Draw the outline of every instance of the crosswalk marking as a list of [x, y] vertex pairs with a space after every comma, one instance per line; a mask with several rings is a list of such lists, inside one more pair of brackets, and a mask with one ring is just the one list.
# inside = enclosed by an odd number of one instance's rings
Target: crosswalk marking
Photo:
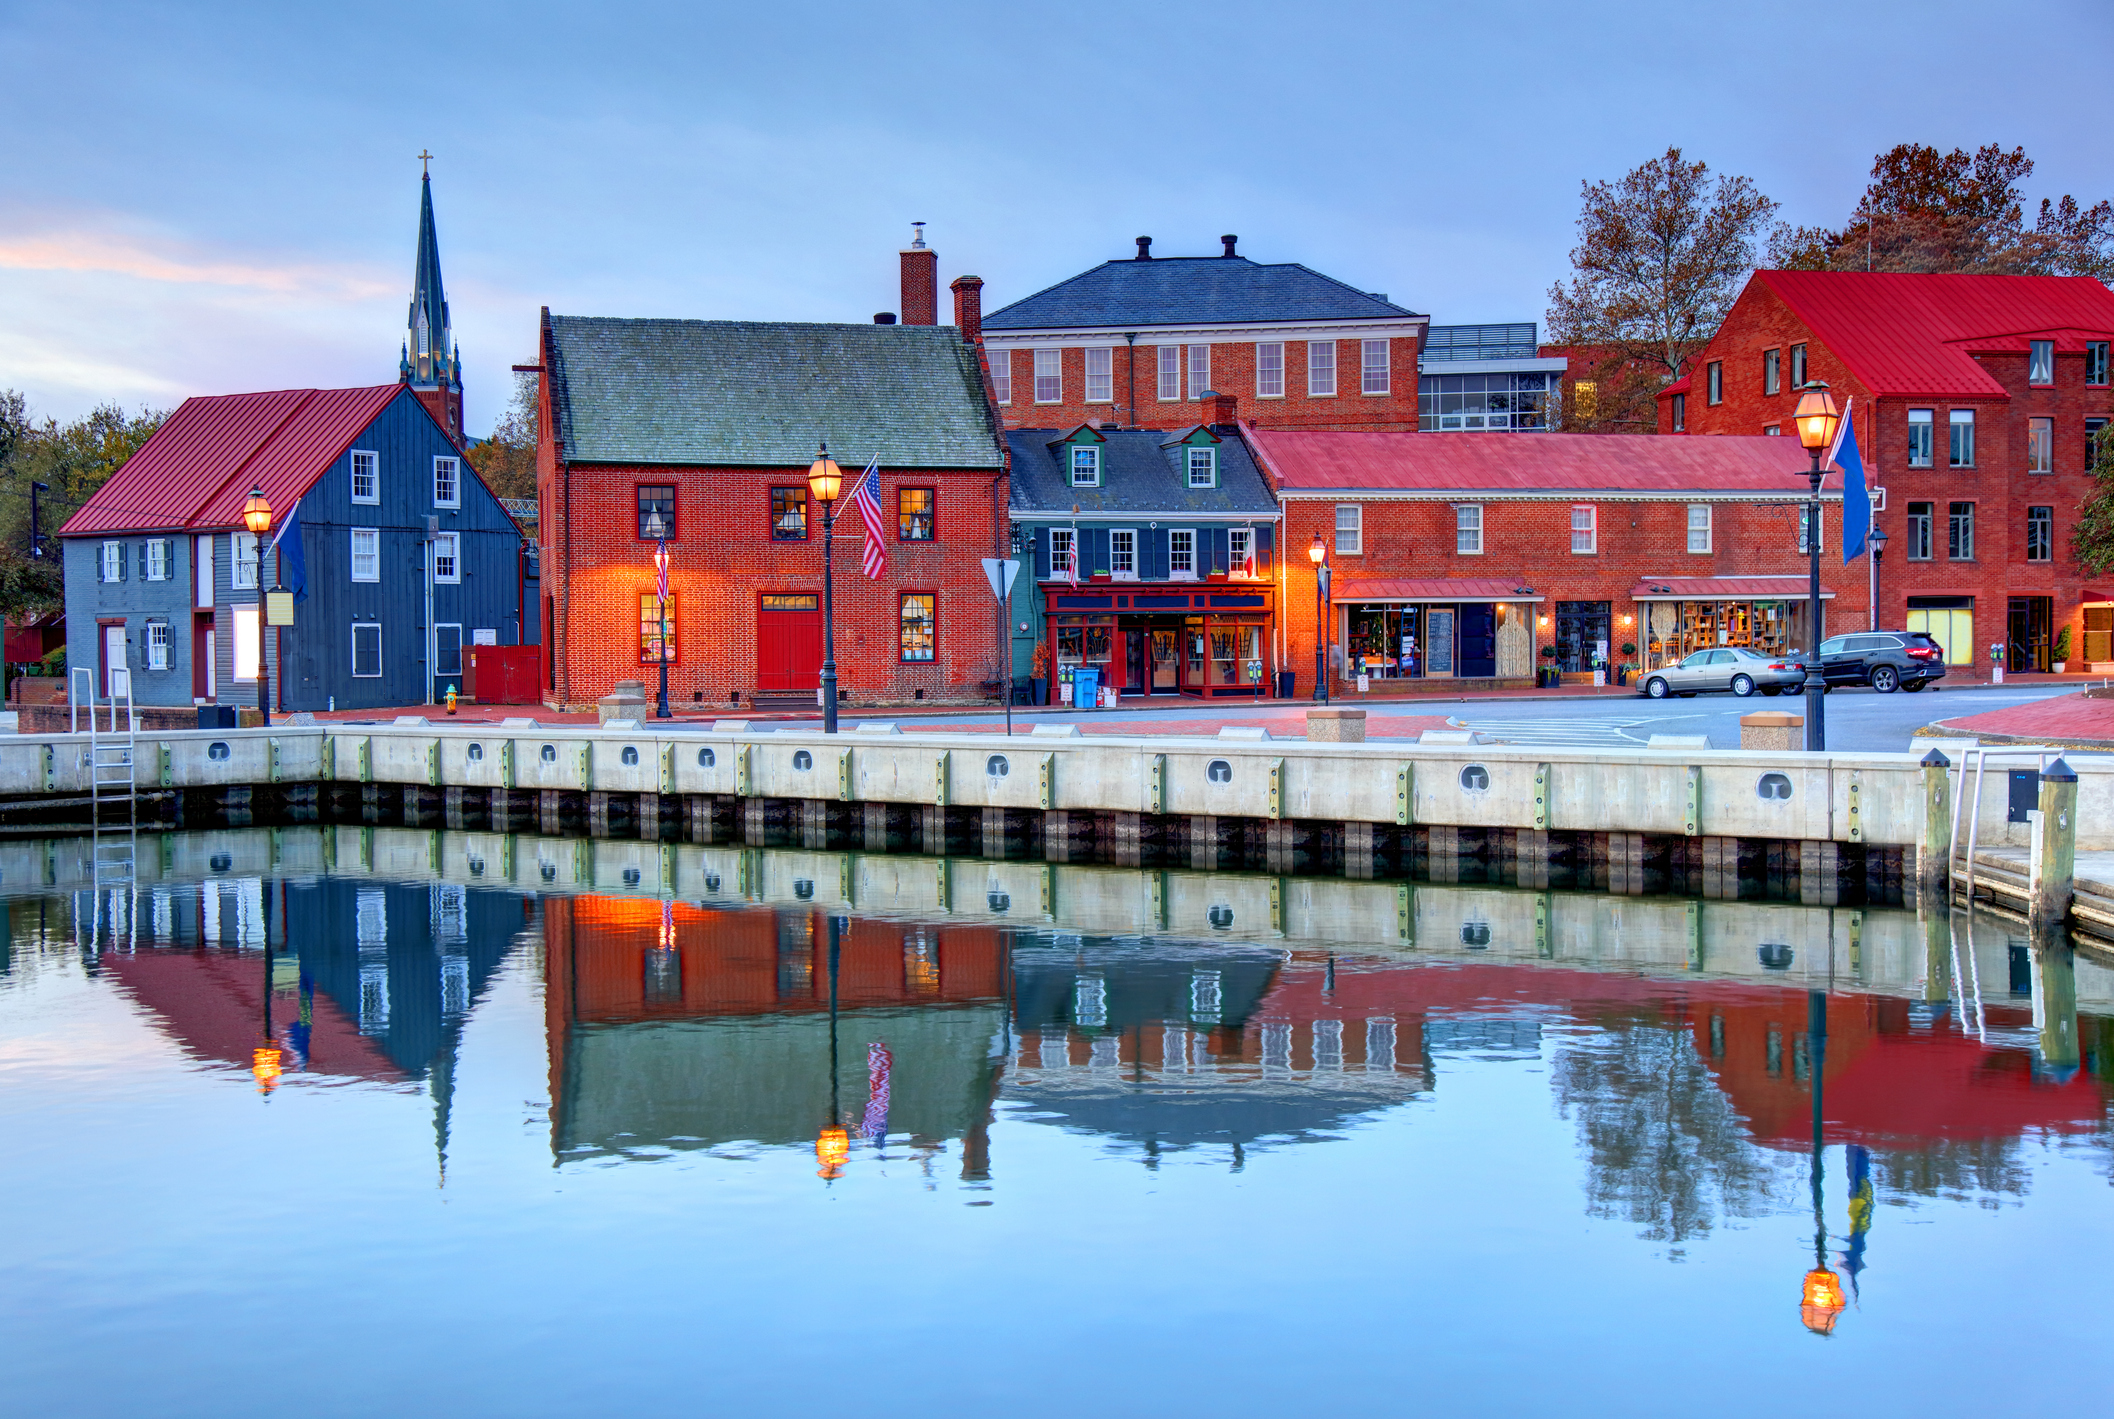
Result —
[[1651, 722], [1644, 718], [1619, 719], [1550, 717], [1478, 721], [1468, 720], [1468, 726], [1503, 741], [1522, 744], [1636, 746], [1647, 739], [1648, 735], [1628, 735], [1622, 731]]

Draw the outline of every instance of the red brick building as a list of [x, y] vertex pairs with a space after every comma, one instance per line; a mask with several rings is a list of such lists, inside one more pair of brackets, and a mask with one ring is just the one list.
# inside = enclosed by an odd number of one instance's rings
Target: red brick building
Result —
[[2048, 670], [2060, 631], [2071, 630], [2070, 663], [2114, 659], [2114, 591], [2089, 585], [2068, 550], [2078, 505], [2091, 489], [2087, 441], [2114, 411], [2108, 353], [2114, 338], [2114, 292], [2090, 278], [1795, 271], [1758, 271], [1688, 375], [1659, 395], [1661, 432], [1787, 436], [1800, 382], [1826, 380], [1839, 403], [1854, 399], [1852, 420], [1869, 481], [1884, 491], [1873, 522], [1890, 536], [1881, 567], [1880, 618], [1884, 626], [1928, 630], [1946, 645], [1949, 663], [1987, 665], [1990, 644], [2005, 642], [2011, 671]]
[[[1317, 575], [1307, 550], [1319, 537], [1331, 570], [1331, 662], [1338, 694], [1364, 669], [1375, 693], [1529, 685], [1538, 666], [1589, 676], [1597, 658], [1650, 670], [1708, 646], [1749, 645], [1766, 652], [1812, 647], [1806, 623], [1807, 561], [1799, 546], [1800, 502], [1808, 493], [1808, 456], [1795, 440], [1752, 437], [1689, 442], [1645, 435], [1312, 433], [1250, 428], [1247, 439], [1283, 507], [1280, 664], [1297, 676], [1297, 694], [1313, 692]], [[1824, 613], [1833, 629], [1863, 628], [1868, 614], [1864, 570], [1831, 556], [1840, 500], [1838, 475], [1824, 482]]]
[[[1294, 263], [1261, 264], [1239, 255], [1229, 234], [1218, 257], [1153, 257], [1149, 237], [1140, 237], [1135, 258], [1107, 262], [993, 312], [979, 322], [1004, 427], [1069, 428], [1091, 421], [1127, 427], [1176, 428], [1207, 390], [1234, 395], [1253, 421], [1266, 427], [1389, 430], [1417, 428], [1419, 352], [1428, 317]], [[905, 258], [906, 313], [910, 308], [911, 268]]]
[[[545, 311], [541, 330], [539, 508], [543, 533], [548, 702], [584, 707], [624, 680], [655, 681], [658, 671], [655, 517], [666, 532], [670, 559], [670, 697], [689, 705], [814, 700], [823, 653], [824, 515], [809, 499], [806, 472], [823, 439], [846, 473], [835, 528], [835, 638], [841, 691], [854, 703], [968, 699], [1003, 674], [996, 612], [979, 560], [999, 552], [1007, 498], [1005, 464], [977, 352], [955, 327], [613, 319], [555, 316]], [[877, 461], [886, 568], [874, 579], [861, 570], [866, 531], [852, 498], [868, 460]]]

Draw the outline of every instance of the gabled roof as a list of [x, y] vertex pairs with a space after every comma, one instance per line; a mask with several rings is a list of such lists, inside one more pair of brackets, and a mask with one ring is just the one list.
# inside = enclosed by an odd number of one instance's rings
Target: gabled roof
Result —
[[575, 317], [549, 316], [555, 425], [568, 459], [579, 462], [806, 467], [823, 438], [848, 470], [876, 457], [884, 468], [995, 468], [1003, 466], [976, 353], [954, 327]]
[[1970, 352], [2025, 351], [2028, 338], [2055, 338], [2059, 349], [2077, 349], [2084, 339], [2114, 337], [2114, 291], [2088, 277], [1763, 270], [1752, 278], [1777, 296], [1876, 395], [2005, 398], [2006, 390], [1973, 359]]
[[1404, 320], [1417, 315], [1377, 294], [1360, 291], [1297, 263], [1260, 264], [1241, 256], [1112, 260], [985, 315], [981, 327], [988, 332], [1059, 328], [1229, 324], [1318, 320]]
[[1225, 438], [1217, 445], [1218, 487], [1196, 490], [1187, 486], [1186, 446], [1166, 444], [1164, 431], [1103, 428], [1100, 433], [1101, 478], [1099, 487], [1071, 487], [1066, 459], [1071, 445], [1050, 430], [1014, 430], [1007, 433], [1012, 450], [1010, 506], [1014, 516], [1067, 515], [1076, 503], [1083, 518], [1155, 514], [1213, 517], [1245, 516], [1275, 520], [1278, 506], [1246, 446], [1239, 438]]
[[122, 532], [240, 527], [240, 508], [252, 487], [261, 487], [275, 509], [291, 508], [397, 395], [412, 398], [399, 384], [349, 389], [280, 391], [187, 399], [151, 438], [61, 528], [62, 537]]
[[[1510, 432], [1301, 432], [1248, 427], [1245, 433], [1281, 493], [1288, 495], [1362, 492], [1567, 496], [1606, 493], [1654, 495], [1805, 495], [1808, 490], [1809, 455], [1796, 439], [1776, 436], [1679, 436]], [[1823, 488], [1839, 494], [1840, 474], [1831, 472]]]

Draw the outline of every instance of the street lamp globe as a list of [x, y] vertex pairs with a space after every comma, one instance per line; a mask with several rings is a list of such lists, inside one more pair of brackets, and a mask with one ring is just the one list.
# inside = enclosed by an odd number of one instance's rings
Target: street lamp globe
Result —
[[835, 503], [841, 489], [842, 471], [838, 464], [828, 455], [826, 440], [821, 446], [817, 456], [811, 464], [807, 477], [808, 486], [813, 497], [821, 503]]
[[262, 536], [270, 531], [273, 510], [260, 487], [254, 487], [243, 505], [241, 515], [245, 528], [254, 535]]
[[1325, 560], [1326, 551], [1322, 537], [1316, 534], [1310, 545], [1308, 552], [1311, 561], [1318, 566]]
[[1883, 553], [1885, 546], [1889, 539], [1889, 535], [1884, 530], [1874, 529], [1868, 534], [1868, 541], [1875, 552]]
[[1810, 450], [1824, 450], [1832, 444], [1838, 420], [1838, 410], [1826, 382], [1812, 381], [1801, 387], [1800, 397], [1793, 416], [1802, 445]]

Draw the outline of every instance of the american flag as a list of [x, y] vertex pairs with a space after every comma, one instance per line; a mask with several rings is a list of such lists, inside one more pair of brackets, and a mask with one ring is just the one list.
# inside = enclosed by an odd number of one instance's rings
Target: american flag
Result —
[[862, 562], [864, 573], [871, 579], [880, 579], [887, 570], [886, 527], [879, 499], [880, 491], [876, 457], [862, 474], [852, 500], [861, 517], [866, 533]]

